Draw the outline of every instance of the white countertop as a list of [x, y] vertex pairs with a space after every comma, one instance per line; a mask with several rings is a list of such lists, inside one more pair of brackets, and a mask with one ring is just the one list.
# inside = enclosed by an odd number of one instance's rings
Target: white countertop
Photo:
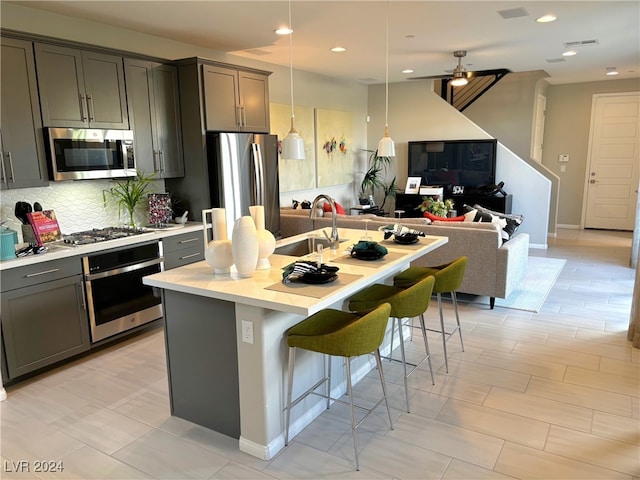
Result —
[[11, 269], [43, 262], [76, 256], [81, 256], [110, 249], [142, 243], [184, 233], [199, 231], [203, 231], [203, 226], [201, 222], [188, 222], [187, 224], [181, 225], [177, 224], [171, 227], [160, 229], [149, 229], [148, 232], [118, 239], [83, 245], [73, 245], [62, 242], [55, 242], [47, 247], [50, 249], [45, 253], [17, 258], [12, 260], [0, 261], [0, 271]]
[[[252, 277], [246, 278], [239, 277], [233, 268], [230, 274], [217, 276], [213, 274], [213, 268], [203, 261], [145, 277], [142, 282], [152, 286], [179, 292], [213, 298], [282, 312], [286, 312], [308, 316], [353, 294], [370, 284], [384, 279], [407, 268], [411, 261], [448, 242], [448, 237], [422, 236], [420, 242], [411, 248], [404, 246], [394, 247], [393, 243], [384, 243], [390, 252], [402, 253], [400, 257], [374, 268], [365, 262], [361, 265], [331, 262], [336, 256], [345, 255], [344, 250], [359, 240], [365, 234], [363, 230], [341, 229], [339, 231], [340, 239], [349, 239], [341, 244], [336, 252], [324, 248], [324, 262], [339, 267], [342, 273], [361, 275], [358, 279], [330, 292], [324, 297], [318, 298], [292, 293], [285, 293], [265, 289], [273, 284], [282, 280], [282, 268], [295, 261], [297, 257], [275, 254], [270, 257], [272, 267], [267, 270], [256, 270]], [[311, 232], [279, 240], [277, 246], [287, 245], [307, 238]], [[377, 231], [368, 231], [375, 241], [383, 241], [382, 233]]]

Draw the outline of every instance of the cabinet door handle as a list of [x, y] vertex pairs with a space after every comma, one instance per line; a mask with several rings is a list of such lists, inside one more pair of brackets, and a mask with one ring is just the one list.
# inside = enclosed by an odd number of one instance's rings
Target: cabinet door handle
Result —
[[86, 95], [80, 94], [80, 101], [81, 117], [81, 121], [84, 122], [88, 122], [87, 107], [85, 96]]
[[241, 108], [242, 118], [242, 126], [246, 126], [247, 125], [246, 118], [246, 110], [244, 106], [242, 104]]
[[10, 151], [9, 152], [8, 150], [7, 155], [9, 162], [9, 171], [10, 175], [8, 179], [7, 178], [7, 182], [13, 182], [15, 181], [13, 164], [12, 155]]
[[159, 150], [160, 168], [160, 172], [163, 173], [165, 169], [164, 166], [164, 152], [161, 150]]
[[6, 176], [6, 171], [4, 161], [4, 153], [0, 151], [0, 157], [1, 181], [4, 183], [9, 184], [8, 180]]
[[236, 107], [236, 120], [237, 126], [241, 127], [242, 125], [242, 117], [241, 108], [243, 108], [239, 105], [237, 106]]
[[183, 240], [178, 243], [180, 244], [192, 243], [191, 242], [202, 240], [199, 238], [191, 238], [189, 239]]
[[28, 274], [24, 277], [29, 278], [36, 277], [42, 275], [53, 273], [59, 271], [59, 268], [54, 268], [56, 269], [45, 270], [47, 271], [36, 272], [31, 274]]
[[201, 255], [201, 253], [199, 252], [197, 253], [195, 253], [187, 255], [180, 257], [180, 260], [183, 260], [194, 257]]
[[159, 171], [158, 152], [157, 150], [153, 150], [153, 159], [154, 171]]
[[85, 297], [85, 293], [84, 282], [81, 281], [76, 284], [77, 288], [79, 291], [81, 303], [81, 308], [86, 309]]
[[95, 121], [94, 107], [92, 97], [91, 95], [87, 95], [87, 103], [89, 115], [89, 121]]

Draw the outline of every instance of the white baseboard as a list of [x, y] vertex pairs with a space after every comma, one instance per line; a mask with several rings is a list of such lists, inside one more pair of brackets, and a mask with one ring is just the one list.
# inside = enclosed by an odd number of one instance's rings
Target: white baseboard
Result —
[[545, 243], [546, 244], [534, 244], [530, 243], [529, 246], [529, 248], [536, 249], [542, 249], [546, 250], [548, 247], [549, 246]]
[[581, 226], [579, 225], [565, 224], [556, 224], [557, 228], [572, 229], [581, 229]]

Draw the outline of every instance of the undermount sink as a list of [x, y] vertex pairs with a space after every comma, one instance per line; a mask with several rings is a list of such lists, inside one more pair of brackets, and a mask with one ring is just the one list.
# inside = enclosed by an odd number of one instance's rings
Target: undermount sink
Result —
[[[313, 238], [309, 237], [287, 245], [277, 247], [274, 252], [276, 254], [286, 255], [299, 257], [307, 255], [314, 251], [314, 242], [316, 246], [322, 244], [324, 249], [329, 248], [330, 244], [328, 239], [320, 237]], [[340, 239], [339, 242], [341, 244], [348, 241], [347, 239]]]

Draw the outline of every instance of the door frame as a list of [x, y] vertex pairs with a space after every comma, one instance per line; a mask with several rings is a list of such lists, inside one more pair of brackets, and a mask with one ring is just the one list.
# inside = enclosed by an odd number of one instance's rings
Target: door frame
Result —
[[[604, 93], [593, 94], [592, 99], [590, 125], [589, 131], [587, 156], [584, 175], [582, 211], [580, 227], [581, 231], [585, 229], [587, 210], [587, 202], [588, 188], [591, 168], [593, 136], [596, 108], [596, 101], [598, 98], [609, 97], [640, 96], [640, 91], [628, 91], [630, 92]], [[640, 210], [636, 206], [636, 220], [640, 214]]]

